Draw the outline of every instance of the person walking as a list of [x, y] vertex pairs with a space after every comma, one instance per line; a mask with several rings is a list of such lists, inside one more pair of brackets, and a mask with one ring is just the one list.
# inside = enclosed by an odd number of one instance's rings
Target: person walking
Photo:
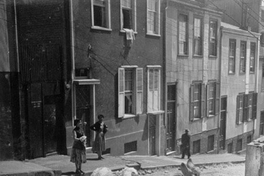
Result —
[[86, 163], [86, 151], [85, 147], [86, 137], [84, 134], [83, 130], [81, 127], [81, 120], [77, 119], [74, 120], [74, 124], [75, 128], [73, 130], [73, 138], [74, 140], [71, 155], [70, 161], [74, 163], [75, 163], [76, 169], [76, 173], [79, 174], [83, 174], [85, 173], [81, 170], [82, 164], [82, 163]]
[[185, 153], [188, 157], [188, 159], [189, 159], [191, 155], [190, 154], [190, 139], [189, 130], [187, 129], [185, 129], [185, 133], [182, 135], [181, 140], [182, 146], [181, 144], [182, 155], [182, 159], [184, 159], [185, 155]]
[[98, 121], [89, 128], [97, 133], [96, 134], [96, 135], [94, 143], [92, 149], [92, 151], [98, 155], [98, 159], [103, 159], [102, 154], [103, 151], [105, 151], [105, 134], [107, 131], [107, 127], [103, 121], [104, 117], [105, 116], [101, 115], [102, 114], [98, 115]]

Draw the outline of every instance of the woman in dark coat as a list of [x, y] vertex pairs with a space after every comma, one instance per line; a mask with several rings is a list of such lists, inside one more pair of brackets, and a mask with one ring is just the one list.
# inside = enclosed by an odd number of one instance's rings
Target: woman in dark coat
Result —
[[81, 170], [81, 165], [86, 162], [86, 151], [85, 146], [86, 136], [85, 136], [83, 131], [81, 127], [81, 122], [79, 119], [75, 119], [77, 120], [74, 120], [74, 124], [75, 128], [73, 130], [73, 135], [74, 141], [73, 145], [72, 150], [70, 161], [74, 163], [75, 163], [76, 169], [76, 173], [83, 174], [85, 173]]
[[105, 151], [105, 134], [107, 131], [107, 127], [103, 121], [104, 117], [103, 115], [98, 115], [98, 120], [95, 124], [90, 127], [90, 129], [96, 132], [96, 135], [92, 150], [93, 152], [98, 154], [98, 159], [103, 159], [102, 154], [103, 151]]

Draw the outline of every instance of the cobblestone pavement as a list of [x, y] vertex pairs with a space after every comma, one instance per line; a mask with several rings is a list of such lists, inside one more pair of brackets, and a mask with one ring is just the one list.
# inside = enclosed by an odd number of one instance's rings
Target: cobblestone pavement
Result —
[[[208, 166], [202, 166], [200, 167], [201, 175], [204, 176], [244, 176], [245, 172], [245, 165], [244, 163], [234, 164], [228, 163], [230, 164], [220, 164]], [[179, 168], [167, 168], [163, 169], [153, 170], [139, 171], [140, 175], [151, 176], [178, 176], [182, 175], [181, 170], [180, 172]]]

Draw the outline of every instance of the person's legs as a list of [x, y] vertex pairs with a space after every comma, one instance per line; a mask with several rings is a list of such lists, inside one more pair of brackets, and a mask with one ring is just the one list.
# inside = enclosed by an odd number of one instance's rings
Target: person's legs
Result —
[[188, 159], [189, 159], [191, 155], [190, 154], [190, 147], [187, 148], [187, 153]]
[[183, 146], [182, 151], [182, 159], [184, 159], [186, 150], [186, 147]]

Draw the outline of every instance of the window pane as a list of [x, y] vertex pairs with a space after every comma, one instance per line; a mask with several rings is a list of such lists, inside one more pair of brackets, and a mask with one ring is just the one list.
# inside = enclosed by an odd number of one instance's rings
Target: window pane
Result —
[[154, 87], [154, 83], [153, 80], [154, 82], [153, 77], [153, 69], [150, 69], [149, 72], [149, 90], [152, 91], [153, 91]]
[[128, 8], [132, 8], [132, 0], [122, 0], [122, 6]]
[[210, 46], [209, 53], [211, 55], [216, 56], [216, 47], [217, 31], [217, 22], [215, 21], [210, 21], [210, 44], [209, 48]]
[[154, 90], [158, 90], [159, 84], [159, 70], [155, 69], [154, 76]]
[[250, 72], [254, 72], [255, 70], [255, 43], [251, 43], [250, 59]]
[[132, 72], [133, 74], [132, 70], [126, 70], [125, 73], [125, 91], [127, 92], [131, 92], [133, 89], [133, 76]]
[[107, 27], [106, 24], [106, 12], [105, 7], [97, 6], [95, 4], [94, 9], [94, 25], [96, 26]]
[[246, 42], [242, 41], [244, 42], [241, 42], [240, 51], [240, 71], [241, 73], [245, 73], [246, 59]]
[[179, 15], [179, 54], [187, 54], [187, 16], [185, 15]]
[[176, 86], [174, 85], [168, 85], [168, 98], [167, 96], [168, 100], [175, 100], [176, 98]]
[[234, 40], [230, 40], [229, 45], [229, 73], [234, 73], [235, 71], [235, 59], [236, 45], [236, 41]]
[[122, 9], [123, 15], [123, 28], [130, 29], [132, 29], [132, 10], [130, 9]]

